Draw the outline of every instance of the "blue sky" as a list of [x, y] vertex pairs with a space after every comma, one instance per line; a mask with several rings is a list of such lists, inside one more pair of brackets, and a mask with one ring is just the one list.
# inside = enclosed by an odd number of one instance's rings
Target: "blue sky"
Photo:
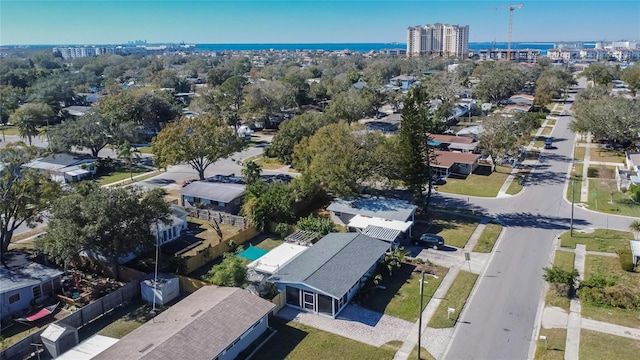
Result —
[[495, 11], [492, 7], [522, 3], [525, 7], [514, 11], [513, 41], [524, 42], [574, 40], [640, 40], [640, 0], [608, 1], [570, 0], [493, 1], [489, 0], [461, 1], [456, 0], [440, 1], [423, 0], [405, 1], [369, 1], [359, 0], [325, 1], [297, 0], [288, 1], [146, 0], [114, 1], [108, 0], [78, 1], [54, 1], [0, 0], [0, 44], [110, 44], [142, 39], [153, 42], [222, 43], [243, 43], [406, 42], [406, 27], [437, 22], [470, 25], [470, 42], [507, 41], [508, 11], [505, 7]]

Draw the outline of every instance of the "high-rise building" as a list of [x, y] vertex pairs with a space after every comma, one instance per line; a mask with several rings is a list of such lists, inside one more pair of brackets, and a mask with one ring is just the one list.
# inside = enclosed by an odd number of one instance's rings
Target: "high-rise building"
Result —
[[463, 57], [468, 56], [469, 25], [463, 26], [437, 23], [432, 25], [430, 24], [423, 26], [408, 27], [407, 32], [407, 56], [411, 57], [428, 55], [449, 56], [458, 56]]

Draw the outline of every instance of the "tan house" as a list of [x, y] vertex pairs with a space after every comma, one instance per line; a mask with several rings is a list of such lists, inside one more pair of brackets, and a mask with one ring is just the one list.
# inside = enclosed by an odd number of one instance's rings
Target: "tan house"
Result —
[[448, 177], [453, 174], [461, 175], [465, 177], [473, 173], [473, 171], [478, 167], [480, 155], [475, 154], [435, 150], [436, 160], [436, 164], [431, 164], [433, 175], [440, 177]]

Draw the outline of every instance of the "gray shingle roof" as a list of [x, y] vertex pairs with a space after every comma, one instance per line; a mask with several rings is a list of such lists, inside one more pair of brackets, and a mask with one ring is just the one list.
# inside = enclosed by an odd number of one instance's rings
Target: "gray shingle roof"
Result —
[[244, 194], [245, 190], [245, 185], [241, 184], [225, 183], [217, 183], [205, 181], [196, 181], [181, 189], [180, 194], [182, 195], [228, 203]]
[[63, 275], [61, 271], [30, 261], [28, 254], [21, 251], [16, 250], [5, 253], [5, 260], [6, 266], [0, 265], [0, 293], [7, 293], [14, 290], [37, 285], [44, 281], [49, 280], [58, 276]]
[[129, 334], [93, 359], [127, 359], [164, 360], [171, 359], [210, 360], [215, 358], [229, 345], [261, 318], [273, 310], [274, 304], [258, 297], [243, 289], [235, 288], [204, 286]]
[[341, 213], [381, 218], [389, 220], [406, 221], [410, 219], [412, 214], [417, 207], [405, 201], [397, 199], [377, 197], [361, 198], [351, 200], [337, 199], [330, 204], [327, 208], [328, 210]]
[[356, 233], [330, 233], [279, 270], [269, 279], [274, 282], [304, 284], [326, 294], [340, 299], [376, 262], [389, 249], [390, 243]]

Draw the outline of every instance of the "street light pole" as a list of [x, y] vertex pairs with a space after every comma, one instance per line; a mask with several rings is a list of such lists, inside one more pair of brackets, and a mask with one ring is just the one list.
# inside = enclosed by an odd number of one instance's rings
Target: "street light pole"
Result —
[[573, 180], [571, 181], [572, 187], [572, 198], [571, 211], [570, 230], [570, 237], [574, 236], [573, 235], [573, 230], [574, 214], [574, 210], [575, 190], [575, 180]]
[[421, 339], [422, 317], [423, 302], [424, 280], [424, 275], [425, 277], [424, 270], [421, 272], [420, 293], [420, 300], [419, 317], [418, 322], [419, 326], [418, 331], [418, 345], [417, 356], [419, 360], [421, 359], [420, 354], [421, 356]]

